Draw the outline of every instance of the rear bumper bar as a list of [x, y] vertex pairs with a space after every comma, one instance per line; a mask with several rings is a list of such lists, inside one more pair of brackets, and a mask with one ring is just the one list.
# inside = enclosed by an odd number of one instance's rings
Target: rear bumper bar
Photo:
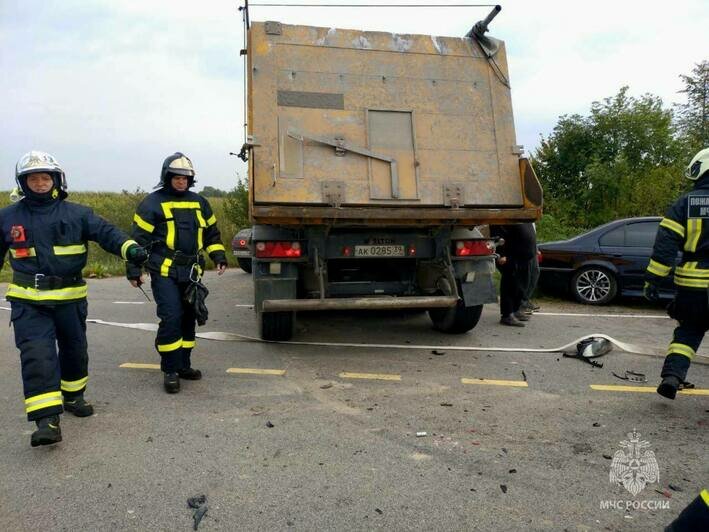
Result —
[[434, 308], [447, 308], [455, 306], [459, 298], [452, 296], [428, 296], [406, 297], [387, 297], [339, 298], [311, 299], [296, 299], [264, 300], [262, 308], [264, 312], [297, 311], [344, 310], [362, 309], [367, 310], [388, 309], [421, 308], [427, 309]]

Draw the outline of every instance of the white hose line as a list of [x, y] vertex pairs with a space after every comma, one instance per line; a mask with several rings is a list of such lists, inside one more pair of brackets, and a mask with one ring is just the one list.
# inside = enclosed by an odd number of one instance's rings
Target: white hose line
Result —
[[[576, 352], [576, 345], [583, 340], [590, 338], [602, 338], [607, 340], [620, 350], [633, 354], [662, 358], [667, 356], [663, 353], [655, 352], [650, 348], [622, 342], [602, 333], [596, 333], [583, 336], [567, 344], [553, 348], [505, 347], [451, 346], [433, 345], [351, 343], [325, 342], [279, 341], [270, 341], [238, 333], [220, 332], [197, 333], [196, 337], [209, 340], [222, 341], [246, 341], [260, 343], [270, 343], [288, 345], [324, 347], [339, 347], [412, 350], [439, 350], [485, 352], [555, 353]], [[88, 319], [87, 322], [103, 325], [153, 331], [157, 331], [157, 324], [149, 323], [126, 323], [112, 322], [96, 319]], [[709, 364], [709, 357], [698, 354], [692, 362], [703, 364]]]

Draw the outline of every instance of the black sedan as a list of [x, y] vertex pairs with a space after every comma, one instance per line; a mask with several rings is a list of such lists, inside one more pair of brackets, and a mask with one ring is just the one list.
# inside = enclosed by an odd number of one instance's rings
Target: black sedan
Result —
[[[608, 303], [618, 295], [629, 296], [642, 296], [645, 271], [648, 265], [661, 217], [640, 217], [616, 220], [568, 240], [544, 243], [538, 246], [541, 253], [540, 270], [540, 285], [546, 288], [567, 287], [576, 300], [584, 304], [600, 305]], [[660, 297], [672, 298], [674, 291], [671, 275], [660, 286]]]

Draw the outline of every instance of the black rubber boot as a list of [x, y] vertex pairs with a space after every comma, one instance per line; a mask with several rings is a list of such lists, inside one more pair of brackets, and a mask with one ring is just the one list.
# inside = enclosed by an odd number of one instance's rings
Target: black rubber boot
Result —
[[85, 400], [83, 394], [70, 398], [64, 398], [64, 410], [78, 417], [87, 417], [93, 415], [94, 411], [93, 406]]
[[201, 371], [193, 368], [189, 368], [185, 369], [178, 370], [178, 375], [180, 379], [191, 380], [201, 380], [202, 376]]
[[502, 317], [500, 321], [501, 324], [509, 326], [521, 327], [525, 327], [525, 324], [517, 318], [514, 314], [510, 314], [510, 315]]
[[54, 444], [62, 441], [62, 438], [58, 415], [55, 415], [42, 418], [36, 421], [38, 429], [31, 435], [31, 446], [34, 447]]
[[680, 379], [675, 376], [667, 376], [663, 378], [661, 383], [657, 389], [657, 393], [669, 399], [675, 399], [678, 390], [680, 385]]
[[164, 375], [164, 387], [166, 392], [172, 394], [178, 393], [180, 390], [180, 379], [178, 373], [174, 372], [166, 372]]

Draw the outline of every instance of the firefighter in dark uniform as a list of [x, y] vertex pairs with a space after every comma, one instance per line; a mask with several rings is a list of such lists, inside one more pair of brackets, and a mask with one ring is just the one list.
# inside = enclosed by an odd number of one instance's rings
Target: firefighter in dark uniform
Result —
[[[669, 309], [670, 316], [679, 322], [679, 326], [675, 329], [661, 373], [662, 380], [657, 390], [659, 394], [670, 399], [674, 399], [680, 386], [685, 381], [690, 364], [709, 326], [709, 149], [705, 149], [696, 154], [685, 171], [685, 176], [695, 182], [693, 189], [679, 198], [668, 210], [659, 227], [650, 261], [646, 273], [644, 292], [647, 299], [655, 302], [659, 297], [658, 286], [662, 278], [667, 277], [674, 267], [674, 282], [677, 288], [677, 294]], [[682, 252], [681, 262], [675, 267], [678, 251]]]
[[55, 158], [43, 152], [32, 151], [22, 157], [16, 165], [16, 202], [0, 211], [0, 266], [9, 249], [13, 277], [6, 294], [6, 299], [11, 302], [11, 317], [17, 347], [20, 351], [26, 413], [29, 421], [35, 421], [38, 427], [31, 437], [31, 446], [53, 444], [62, 440], [58, 416], [65, 410], [80, 417], [93, 415], [93, 407], [83, 397], [88, 379], [88, 361], [86, 332], [87, 300], [87, 284], [82, 278], [82, 271], [87, 261], [87, 241], [94, 241], [107, 251], [138, 263], [147, 259], [145, 250], [119, 230], [92, 212], [90, 208], [65, 201], [67, 196], [65, 175]]
[[[204, 253], [208, 254], [217, 267], [219, 275], [223, 274], [227, 265], [225, 250], [210, 204], [205, 198], [189, 190], [195, 184], [193, 164], [184, 154], [178, 152], [166, 158], [163, 164], [160, 178], [159, 189], [147, 196], [140, 204], [134, 217], [132, 237], [149, 250], [149, 258], [146, 267], [150, 275], [153, 294], [157, 305], [157, 314], [160, 319], [155, 346], [161, 358], [161, 368], [164, 373], [164, 388], [169, 393], [177, 393], [180, 389], [180, 379], [201, 380], [201, 372], [191, 367], [191, 353], [195, 345], [195, 308], [185, 302], [185, 293], [192, 281], [200, 280], [205, 263]], [[140, 286], [143, 282], [141, 269], [128, 265], [127, 276], [133, 286]]]
[[700, 493], [680, 514], [672, 523], [665, 528], [665, 532], [706, 532], [709, 528], [709, 489], [703, 489]]

